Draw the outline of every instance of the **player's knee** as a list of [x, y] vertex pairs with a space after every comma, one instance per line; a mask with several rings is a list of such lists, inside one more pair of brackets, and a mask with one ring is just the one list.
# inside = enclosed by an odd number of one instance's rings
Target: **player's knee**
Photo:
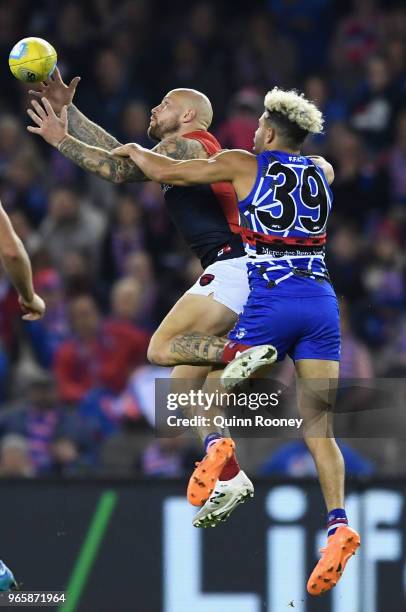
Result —
[[156, 365], [167, 366], [173, 365], [170, 359], [170, 353], [168, 348], [168, 344], [163, 341], [157, 337], [153, 336], [150, 342], [147, 353], [147, 357], [149, 362]]

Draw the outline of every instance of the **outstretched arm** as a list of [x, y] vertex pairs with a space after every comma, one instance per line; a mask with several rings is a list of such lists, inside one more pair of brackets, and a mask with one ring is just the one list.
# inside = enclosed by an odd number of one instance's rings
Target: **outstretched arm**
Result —
[[143, 173], [131, 160], [122, 158], [122, 161], [118, 158], [114, 159], [105, 149], [100, 148], [86, 144], [69, 135], [68, 135], [56, 146], [62, 154], [84, 170], [95, 174], [104, 179], [114, 183], [132, 182], [136, 182], [148, 180]]
[[86, 117], [73, 103], [68, 106], [68, 133], [75, 138], [83, 143], [109, 151], [120, 145], [120, 142], [117, 140], [104, 129]]
[[[85, 170], [93, 173], [111, 182], [118, 183], [144, 181], [148, 179], [140, 168], [128, 157], [111, 156], [109, 152], [100, 147], [89, 145], [68, 134], [68, 112], [66, 106], [61, 109], [60, 117], [57, 116], [47, 98], [42, 98], [43, 107], [33, 99], [32, 103], [34, 110], [28, 109], [28, 114], [37, 127], [28, 126], [28, 131], [41, 135], [50, 144], [58, 148], [62, 154]], [[204, 147], [197, 141], [180, 137], [169, 137], [156, 146], [154, 150], [177, 159], [206, 157]], [[88, 130], [84, 126], [82, 130]], [[106, 139], [110, 136], [106, 133]]]
[[[58, 148], [60, 152], [85, 170], [92, 172], [107, 180], [116, 183], [145, 181], [149, 180], [140, 167], [129, 157], [112, 156], [108, 152], [101, 148], [87, 145], [75, 138], [68, 135], [59, 143]], [[176, 136], [165, 139], [154, 148], [156, 152], [174, 159], [192, 159], [203, 158], [207, 155], [202, 145], [197, 141]]]
[[112, 151], [113, 156], [129, 156], [146, 175], [151, 180], [180, 186], [221, 182], [225, 181], [234, 183], [236, 179], [244, 176], [251, 165], [246, 162], [254, 160], [256, 167], [256, 157], [244, 151], [225, 151], [207, 159], [196, 159], [184, 161], [176, 161], [135, 144], [127, 144]]

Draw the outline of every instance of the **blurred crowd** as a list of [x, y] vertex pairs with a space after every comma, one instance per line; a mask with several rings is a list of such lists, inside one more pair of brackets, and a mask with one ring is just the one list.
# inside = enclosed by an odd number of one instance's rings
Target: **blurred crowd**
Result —
[[[49, 0], [13, 0], [13, 11], [7, 2], [0, 2], [0, 47], [3, 60], [17, 40], [28, 35], [41, 36], [56, 46], [62, 78], [83, 77], [74, 100], [79, 109], [122, 142], [134, 141], [152, 147], [146, 135], [150, 110], [169, 89], [180, 86], [198, 88], [211, 98], [215, 113], [213, 131], [225, 148], [251, 148], [258, 117], [262, 111], [264, 93], [275, 85], [298, 88], [319, 105], [326, 118], [326, 134], [308, 141], [304, 153], [324, 155], [335, 166], [334, 208], [329, 227], [328, 265], [336, 290], [342, 301], [343, 337], [342, 376], [365, 378], [406, 376], [406, 9], [404, 2], [369, 0], [312, 0], [220, 1], [100, 0], [56, 2]], [[0, 475], [23, 476], [102, 474], [122, 476], [179, 476], [191, 466], [196, 453], [189, 442], [154, 438], [154, 376], [169, 376], [169, 371], [146, 364], [148, 338], [173, 304], [198, 276], [200, 268], [171, 224], [159, 186], [151, 183], [114, 185], [85, 173], [27, 130], [28, 88], [13, 79], [4, 62], [0, 77], [0, 197], [32, 259], [36, 290], [47, 301], [47, 314], [42, 322], [22, 322], [14, 290], [0, 270]], [[276, 473], [269, 446], [251, 455], [251, 472]], [[400, 469], [388, 442], [376, 469], [391, 474]], [[298, 473], [306, 473], [307, 458], [303, 456]], [[285, 460], [283, 473], [293, 473]]]

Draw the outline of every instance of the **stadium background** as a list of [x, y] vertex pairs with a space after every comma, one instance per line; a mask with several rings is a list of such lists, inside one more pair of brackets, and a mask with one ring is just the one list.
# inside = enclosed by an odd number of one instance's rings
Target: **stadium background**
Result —
[[[308, 142], [306, 152], [324, 155], [335, 165], [334, 210], [329, 227], [328, 267], [342, 302], [343, 344], [342, 377], [402, 379], [406, 371], [406, 278], [405, 274], [406, 174], [406, 9], [401, 1], [277, 0], [242, 2], [89, 1], [85, 3], [17, 0], [0, 4], [1, 91], [0, 108], [0, 197], [32, 259], [37, 290], [49, 303], [45, 321], [23, 325], [14, 293], [5, 277], [0, 277], [0, 465], [2, 506], [7, 517], [1, 553], [30, 588], [74, 588], [78, 600], [70, 610], [102, 610], [184, 612], [194, 606], [198, 611], [279, 612], [292, 601], [299, 611], [370, 612], [403, 609], [406, 587], [402, 518], [406, 470], [403, 419], [389, 438], [363, 439], [361, 435], [343, 442], [360, 526], [369, 543], [363, 548], [361, 579], [347, 591], [359, 594], [348, 603], [344, 586], [332, 602], [301, 601], [300, 588], [274, 595], [281, 576], [272, 575], [272, 553], [256, 545], [229, 550], [219, 535], [203, 534], [205, 564], [188, 526], [183, 538], [175, 514], [183, 483], [197, 452], [190, 440], [154, 438], [153, 379], [169, 373], [146, 364], [147, 339], [170, 307], [201, 271], [172, 226], [157, 184], [112, 185], [82, 172], [45, 143], [26, 132], [27, 90], [10, 76], [6, 60], [13, 44], [26, 35], [39, 35], [55, 45], [63, 78], [82, 77], [74, 103], [122, 142], [135, 141], [151, 146], [145, 134], [151, 109], [171, 87], [195, 87], [211, 97], [215, 113], [213, 129], [224, 147], [250, 148], [264, 93], [274, 85], [299, 88], [318, 103], [326, 116], [326, 135]], [[249, 474], [263, 477], [255, 505], [244, 507], [224, 529], [224, 539], [238, 540], [247, 523], [259, 521], [259, 531], [266, 540], [269, 525], [282, 523], [297, 550], [281, 548], [285, 564], [300, 549], [304, 568], [313, 565], [315, 532], [323, 523], [321, 499], [313, 483], [311, 462], [299, 443], [268, 440], [240, 441], [240, 457]], [[171, 541], [174, 549], [195, 550], [194, 562], [186, 567], [182, 584], [193, 583], [188, 598], [175, 600], [166, 587], [169, 533], [165, 532], [167, 505], [180, 539]], [[79, 563], [95, 518], [100, 521], [89, 567]], [[157, 555], [153, 585], [140, 570], [150, 542]], [[84, 354], [80, 342], [99, 317], [100, 327], [94, 338], [94, 352]], [[228, 560], [212, 554], [215, 546], [238, 556], [242, 566], [225, 571]], [[275, 516], [265, 501], [275, 489], [288, 498]], [[118, 354], [110, 350], [109, 338], [119, 330], [127, 337]], [[247, 592], [228, 600], [196, 593], [227, 592]], [[40, 540], [45, 543], [39, 572], [32, 572]], [[291, 495], [298, 503], [298, 515], [285, 516]], [[77, 367], [86, 369], [88, 383], [77, 385]], [[122, 535], [116, 527], [118, 507], [124, 518]], [[302, 492], [314, 511], [300, 510]], [[115, 608], [113, 589], [125, 593]], [[101, 585], [110, 585], [107, 599], [100, 598]], [[94, 496], [85, 500], [83, 479]], [[97, 513], [106, 504], [104, 524]], [[188, 509], [179, 505], [179, 516], [188, 516]], [[215, 571], [224, 575], [224, 584], [216, 578]], [[290, 379], [289, 363], [282, 374]], [[320, 525], [312, 525], [315, 511]], [[380, 534], [373, 525], [384, 525]]]

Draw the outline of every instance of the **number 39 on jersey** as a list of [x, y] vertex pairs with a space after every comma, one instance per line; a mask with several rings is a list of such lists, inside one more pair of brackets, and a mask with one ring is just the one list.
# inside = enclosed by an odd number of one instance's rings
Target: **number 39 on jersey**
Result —
[[274, 151], [266, 151], [257, 156], [258, 162], [258, 173], [255, 185], [248, 197], [240, 203], [240, 211], [242, 218], [242, 225], [262, 234], [287, 238], [304, 238], [324, 233], [332, 204], [332, 193], [322, 170], [309, 159], [303, 156], [293, 156], [286, 153]]

